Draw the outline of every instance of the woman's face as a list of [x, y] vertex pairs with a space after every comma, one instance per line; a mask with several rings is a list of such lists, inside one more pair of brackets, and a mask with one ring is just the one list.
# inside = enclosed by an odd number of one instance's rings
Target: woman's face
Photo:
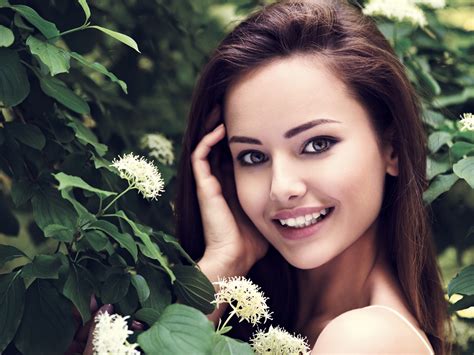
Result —
[[289, 263], [300, 269], [310, 269], [322, 265], [338, 255], [366, 233], [373, 230], [382, 204], [385, 174], [398, 175], [397, 161], [390, 146], [380, 146], [366, 110], [347, 93], [344, 84], [312, 57], [295, 56], [272, 62], [242, 77], [230, 89], [226, 98], [224, 114], [228, 141], [232, 155], [237, 193], [242, 208], [258, 229]]

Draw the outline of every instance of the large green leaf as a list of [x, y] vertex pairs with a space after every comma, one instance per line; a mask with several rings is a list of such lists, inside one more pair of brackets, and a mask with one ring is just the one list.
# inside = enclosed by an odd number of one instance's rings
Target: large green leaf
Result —
[[25, 253], [15, 247], [6, 245], [0, 245], [0, 268], [2, 268], [5, 264], [7, 262], [14, 259], [21, 257], [27, 257]]
[[63, 295], [73, 302], [75, 306], [80, 313], [82, 318], [83, 324], [89, 320], [91, 315], [90, 312], [90, 301], [93, 290], [92, 286], [89, 284], [88, 279], [92, 277], [84, 274], [88, 271], [80, 268], [78, 268], [75, 264], [71, 262], [70, 264], [68, 276], [63, 288]]
[[84, 66], [94, 70], [108, 77], [111, 81], [116, 83], [120, 86], [124, 93], [127, 93], [127, 86], [125, 82], [117, 78], [114, 74], [109, 71], [101, 64], [96, 62], [92, 63], [88, 61], [81, 55], [75, 52], [71, 52], [71, 57], [75, 59]]
[[452, 153], [453, 160], [457, 161], [466, 155], [472, 153], [470, 152], [474, 152], [474, 144], [466, 142], [457, 142], [452, 145], [450, 149], [451, 155]]
[[68, 175], [62, 172], [52, 175], [60, 182], [58, 189], [62, 190], [66, 188], [79, 188], [96, 194], [102, 198], [106, 198], [117, 194], [114, 192], [102, 190], [91, 186], [79, 177], [75, 176]]
[[17, 52], [13, 50], [5, 48], [0, 48], [0, 101], [5, 106], [15, 106], [21, 103], [28, 95], [30, 91], [30, 86], [25, 68], [20, 62], [20, 58]]
[[75, 332], [75, 326], [71, 310], [72, 306], [71, 302], [61, 295], [55, 287], [47, 280], [38, 279], [31, 284], [26, 293], [24, 314], [19, 328], [14, 340], [15, 345], [20, 352], [25, 355], [44, 355], [63, 354], [71, 343]]
[[147, 353], [159, 355], [178, 354], [209, 355], [212, 351], [214, 332], [214, 327], [204, 314], [193, 308], [180, 304], [173, 304], [166, 308], [164, 312], [152, 327], [138, 336], [138, 342], [141, 348]]
[[19, 276], [20, 272], [14, 272], [4, 275], [0, 275], [0, 315], [1, 313], [0, 322], [0, 353], [4, 351], [6, 347], [12, 340], [17, 330], [22, 318], [24, 308], [25, 288], [23, 281]]
[[210, 303], [214, 298], [214, 293], [215, 291], [213, 286], [203, 273], [195, 266], [179, 265], [175, 265], [172, 269], [176, 277], [176, 281], [174, 285], [174, 288], [179, 299], [184, 303], [198, 309], [206, 314], [210, 314], [215, 309], [215, 305]]
[[470, 296], [474, 295], [474, 265], [469, 265], [463, 269], [449, 282], [448, 287], [448, 296], [451, 297], [454, 293], [460, 294], [466, 296]]
[[102, 287], [101, 292], [101, 299], [103, 303], [108, 303], [113, 304], [119, 302], [122, 298], [126, 296], [130, 285], [130, 274], [126, 273], [113, 273], [106, 279]]
[[140, 53], [137, 43], [130, 37], [124, 34], [99, 26], [93, 25], [95, 26], [90, 26], [87, 28], [93, 28], [101, 31], [112, 37], [117, 40], [129, 46], [135, 50]]
[[146, 279], [148, 286], [149, 284], [150, 293], [149, 297], [142, 303], [142, 307], [151, 308], [155, 310], [161, 314], [165, 308], [171, 304], [172, 299], [170, 287], [170, 284], [167, 278], [163, 273], [158, 271], [151, 267], [147, 267], [139, 270], [140, 274]]
[[136, 223], [129, 219], [123, 211], [119, 211], [116, 213], [111, 215], [122, 219], [129, 224], [132, 229], [137, 237], [139, 237], [144, 244], [148, 252], [147, 256], [159, 261], [161, 265], [169, 275], [172, 283], [174, 282], [176, 278], [173, 272], [170, 268], [170, 266], [165, 256], [161, 252], [155, 243], [152, 242], [149, 235], [141, 229]]
[[59, 36], [60, 33], [55, 24], [44, 19], [32, 8], [24, 5], [12, 5], [11, 8], [18, 13], [35, 27], [48, 39], [51, 39], [55, 37]]
[[131, 282], [134, 287], [135, 287], [140, 303], [142, 303], [147, 300], [150, 295], [150, 290], [148, 285], [144, 277], [138, 274], [136, 274], [131, 276]]
[[125, 248], [132, 256], [135, 261], [137, 261], [138, 255], [138, 251], [137, 246], [133, 238], [130, 234], [126, 233], [121, 233], [115, 225], [107, 221], [103, 220], [98, 220], [91, 223], [88, 229], [97, 229], [103, 231], [119, 243], [121, 247]]
[[[72, 207], [69, 202], [61, 198], [55, 190], [44, 189], [37, 191], [32, 199], [33, 214], [36, 222], [43, 231], [48, 226], [52, 224], [61, 225], [68, 228], [70, 230], [74, 229], [77, 219], [77, 215], [75, 211]], [[72, 241], [72, 234], [66, 230], [57, 234], [54, 238], [63, 241]]]
[[45, 42], [33, 36], [29, 36], [26, 43], [29, 48], [31, 53], [37, 57], [49, 70], [52, 76], [62, 73], [66, 73], [69, 72], [70, 64], [70, 56], [69, 52], [63, 49], [57, 47], [47, 42]]
[[427, 158], [427, 179], [430, 180], [434, 178], [434, 177], [438, 175], [446, 172], [451, 169], [451, 165], [450, 163], [447, 155], [444, 156], [440, 158], [436, 159], [435, 159], [429, 156]]
[[13, 32], [8, 28], [2, 25], [0, 25], [0, 47], [8, 47], [14, 43], [15, 38]]
[[42, 150], [46, 143], [46, 139], [40, 128], [34, 125], [25, 123], [15, 122], [11, 122], [6, 125], [7, 132], [13, 136], [17, 140], [26, 145], [38, 150]]
[[213, 344], [212, 355], [253, 355], [254, 353], [250, 345], [249, 344], [223, 335], [215, 334]]
[[424, 201], [429, 204], [433, 202], [438, 196], [447, 191], [459, 180], [459, 177], [454, 174], [447, 175], [438, 175], [431, 183], [428, 189], [424, 192], [423, 197]]
[[455, 164], [453, 166], [453, 170], [456, 175], [463, 179], [474, 189], [474, 157], [466, 157], [459, 161]]
[[40, 76], [40, 86], [43, 92], [74, 112], [81, 114], [86, 114], [90, 113], [90, 109], [86, 101], [85, 101], [71, 90], [59, 79], [47, 76]]
[[73, 129], [78, 140], [85, 145], [90, 144], [94, 147], [97, 153], [101, 156], [105, 155], [108, 149], [106, 145], [99, 143], [97, 138], [92, 131], [88, 128], [83, 125], [80, 121], [76, 119], [72, 119], [67, 125]]
[[109, 242], [108, 237], [102, 231], [98, 230], [87, 230], [84, 234], [85, 239], [86, 239], [89, 244], [94, 250], [98, 252], [103, 250], [106, 249], [107, 245]]
[[59, 275], [59, 270], [62, 265], [62, 263], [58, 253], [54, 255], [36, 255], [31, 263], [24, 266], [22, 270], [22, 276], [25, 278], [30, 278], [53, 279], [58, 279]]
[[142, 321], [151, 326], [158, 320], [160, 316], [160, 312], [154, 309], [150, 308], [141, 308], [134, 314], [134, 318], [140, 321]]
[[451, 141], [451, 136], [452, 135], [447, 132], [441, 131], [436, 131], [429, 136], [428, 143], [428, 147], [431, 152], [431, 153], [435, 153], [444, 145]]

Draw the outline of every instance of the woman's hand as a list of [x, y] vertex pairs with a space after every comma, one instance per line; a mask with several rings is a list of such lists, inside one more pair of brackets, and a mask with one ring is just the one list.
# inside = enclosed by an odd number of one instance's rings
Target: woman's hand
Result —
[[[204, 136], [195, 149], [191, 157], [192, 166], [196, 183], [197, 192], [204, 232], [206, 246], [205, 255], [212, 256], [218, 258], [227, 264], [244, 261], [249, 268], [266, 254], [268, 247], [268, 242], [255, 227], [242, 210], [236, 196], [232, 166], [228, 163], [222, 166], [222, 160], [217, 159], [212, 167], [208, 159], [212, 148], [226, 136], [224, 124], [220, 124], [212, 131]], [[210, 121], [216, 121], [220, 114], [220, 108], [216, 107], [209, 118]]]

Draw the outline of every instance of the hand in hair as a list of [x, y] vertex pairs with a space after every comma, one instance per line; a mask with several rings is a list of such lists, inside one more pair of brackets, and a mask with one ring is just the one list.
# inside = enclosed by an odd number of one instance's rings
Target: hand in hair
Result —
[[[196, 184], [198, 198], [206, 243], [205, 256], [217, 258], [227, 265], [238, 262], [243, 262], [248, 269], [257, 261], [265, 255], [268, 249], [268, 242], [258, 231], [242, 210], [236, 198], [235, 187], [232, 174], [213, 173], [208, 158], [212, 148], [225, 137], [225, 126], [221, 124], [212, 131], [204, 136], [195, 149], [191, 157], [191, 161]], [[209, 121], [215, 121], [220, 114], [220, 108], [216, 107], [212, 112]]]

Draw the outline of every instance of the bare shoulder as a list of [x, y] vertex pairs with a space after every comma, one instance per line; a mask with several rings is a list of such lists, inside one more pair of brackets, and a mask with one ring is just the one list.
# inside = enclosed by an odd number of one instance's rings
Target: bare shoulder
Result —
[[349, 311], [342, 314], [331, 321], [324, 329], [319, 336], [313, 348], [312, 355], [334, 353], [353, 353], [372, 354], [393, 353], [416, 354], [432, 354], [423, 341], [407, 323], [403, 321], [400, 317], [389, 310], [377, 307], [367, 307]]

